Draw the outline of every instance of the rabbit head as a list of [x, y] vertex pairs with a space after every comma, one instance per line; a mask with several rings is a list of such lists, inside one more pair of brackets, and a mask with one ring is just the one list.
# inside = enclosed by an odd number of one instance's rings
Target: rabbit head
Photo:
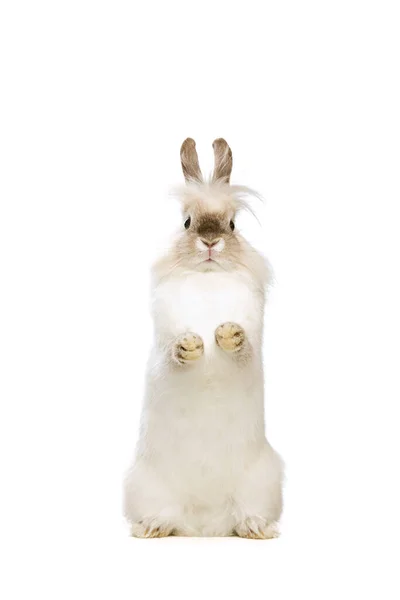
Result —
[[237, 211], [250, 208], [245, 199], [250, 194], [257, 195], [247, 187], [230, 185], [230, 177], [232, 169], [232, 150], [223, 138], [216, 139], [213, 143], [215, 161], [213, 173], [209, 181], [204, 180], [200, 168], [194, 140], [188, 137], [181, 146], [181, 162], [186, 184], [177, 191], [182, 207], [182, 222], [180, 230], [177, 235], [170, 254], [159, 262], [157, 266], [161, 276], [184, 271], [244, 271], [250, 274], [262, 284], [266, 282], [267, 270], [265, 261], [237, 231], [235, 222]]

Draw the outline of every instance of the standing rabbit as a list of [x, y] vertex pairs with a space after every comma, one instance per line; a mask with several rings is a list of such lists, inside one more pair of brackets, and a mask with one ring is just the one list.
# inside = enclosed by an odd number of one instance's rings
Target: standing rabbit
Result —
[[224, 139], [214, 140], [215, 168], [211, 181], [203, 181], [194, 140], [187, 138], [181, 148], [181, 161], [186, 184], [181, 194], [183, 216], [182, 224], [170, 252], [155, 264], [153, 270], [152, 309], [155, 331], [154, 343], [148, 365], [146, 392], [136, 456], [125, 482], [125, 515], [131, 526], [132, 535], [139, 537], [188, 536], [231, 536], [262, 539], [275, 537], [282, 508], [282, 461], [264, 437], [264, 391], [262, 353], [263, 319], [265, 292], [269, 277], [267, 263], [235, 229], [236, 212], [245, 206], [244, 195], [247, 188], [229, 185], [233, 153]]

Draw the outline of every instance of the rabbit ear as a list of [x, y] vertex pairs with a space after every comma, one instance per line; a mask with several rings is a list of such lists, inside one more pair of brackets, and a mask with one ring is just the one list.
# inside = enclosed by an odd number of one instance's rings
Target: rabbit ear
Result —
[[194, 181], [202, 182], [203, 180], [199, 165], [198, 156], [197, 154], [195, 141], [191, 138], [187, 138], [182, 144], [180, 154], [181, 158], [181, 162], [184, 175], [186, 182], [196, 180]]
[[219, 180], [224, 182], [229, 183], [231, 173], [232, 169], [232, 152], [229, 146], [226, 141], [222, 138], [218, 138], [213, 142], [213, 146], [215, 158], [215, 164], [214, 171], [212, 179], [215, 181]]

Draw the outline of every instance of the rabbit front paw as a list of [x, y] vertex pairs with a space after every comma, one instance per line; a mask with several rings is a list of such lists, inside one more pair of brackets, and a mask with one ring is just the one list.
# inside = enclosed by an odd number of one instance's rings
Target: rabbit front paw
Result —
[[215, 337], [217, 345], [223, 350], [230, 353], [237, 352], [243, 348], [245, 341], [245, 333], [243, 328], [239, 325], [235, 323], [231, 322], [227, 322], [222, 324], [216, 329], [215, 333]]
[[202, 338], [198, 335], [192, 332], [188, 332], [177, 337], [173, 345], [173, 350], [172, 354], [174, 361], [182, 365], [188, 363], [198, 360], [204, 353], [204, 346]]

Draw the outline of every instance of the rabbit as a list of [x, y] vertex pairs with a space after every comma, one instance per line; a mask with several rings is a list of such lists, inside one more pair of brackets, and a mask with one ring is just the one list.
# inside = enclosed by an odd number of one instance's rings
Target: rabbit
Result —
[[155, 336], [147, 370], [146, 387], [139, 439], [133, 463], [127, 473], [124, 489], [124, 513], [134, 537], [149, 538], [169, 536], [239, 536], [244, 538], [265, 539], [276, 537], [282, 508], [283, 462], [265, 438], [264, 389], [262, 355], [263, 318], [266, 289], [271, 278], [267, 262], [235, 229], [236, 212], [246, 206], [245, 197], [250, 191], [247, 187], [230, 185], [232, 153], [225, 139], [214, 140], [215, 168], [209, 181], [204, 180], [199, 165], [195, 142], [189, 137], [181, 146], [181, 162], [186, 184], [179, 190], [183, 217], [170, 253], [157, 261], [153, 268], [152, 307]]

